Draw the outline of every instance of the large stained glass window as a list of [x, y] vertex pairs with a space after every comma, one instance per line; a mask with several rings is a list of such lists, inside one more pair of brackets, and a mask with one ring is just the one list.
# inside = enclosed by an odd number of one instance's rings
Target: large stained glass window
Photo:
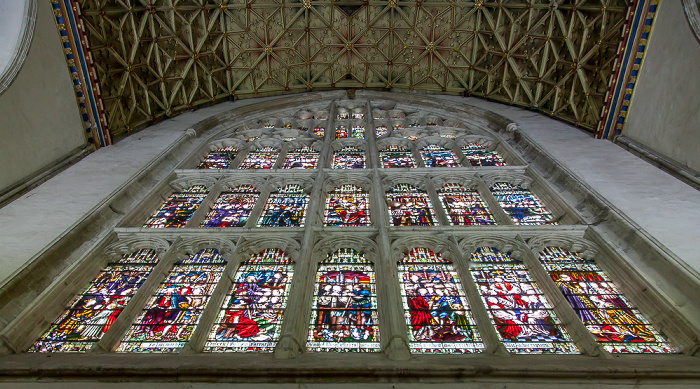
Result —
[[290, 151], [287, 155], [283, 168], [286, 169], [311, 169], [315, 168], [319, 157], [319, 153], [313, 149], [307, 146], [304, 146], [297, 149]]
[[614, 283], [608, 278], [607, 274], [592, 261], [581, 258], [577, 253], [567, 251], [557, 247], [547, 247], [540, 253], [539, 259], [566, 299], [586, 327], [607, 351], [614, 353], [671, 353], [675, 351], [658, 332], [628, 301], [619, 291]]
[[497, 182], [490, 189], [496, 199], [505, 212], [509, 215], [515, 224], [520, 225], [532, 225], [557, 224], [552, 221], [553, 216], [545, 207], [538, 197], [531, 193], [531, 191], [520, 186], [504, 182]]
[[276, 148], [272, 147], [261, 147], [257, 149], [250, 152], [242, 163], [239, 167], [239, 169], [272, 169], [277, 159], [278, 153]]
[[413, 248], [398, 264], [398, 273], [400, 278], [405, 317], [409, 332], [409, 346], [412, 352], [423, 353], [471, 353], [483, 351], [484, 347], [478, 332], [458, 276], [451, 263], [427, 248]]
[[451, 225], [492, 225], [497, 223], [477, 190], [467, 189], [461, 185], [453, 183], [447, 183], [442, 189], [438, 191], [438, 195], [443, 206], [447, 213]]
[[217, 249], [205, 249], [183, 260], [177, 262], [160, 286], [149, 300], [145, 308], [127, 332], [117, 349], [118, 352], [175, 352], [182, 348], [192, 335], [198, 323], [202, 313], [223, 272], [226, 262], [220, 256]]
[[366, 226], [370, 224], [369, 205], [368, 194], [359, 187], [351, 184], [339, 186], [327, 195], [324, 217], [324, 224], [327, 226]]
[[471, 273], [478, 287], [483, 301], [486, 306], [492, 322], [505, 346], [511, 352], [517, 354], [535, 354], [548, 353], [563, 354], [580, 353], [569, 336], [563, 328], [548, 302], [522, 263], [511, 258], [509, 254], [487, 247], [480, 247], [472, 255]]
[[430, 226], [436, 224], [435, 217], [432, 205], [426, 193], [411, 185], [405, 184], [399, 184], [386, 194], [387, 202], [391, 224], [394, 226]]
[[309, 197], [300, 185], [295, 184], [291, 184], [285, 186], [276, 192], [270, 194], [258, 223], [258, 227], [303, 227], [306, 215], [306, 211], [308, 207]]
[[183, 228], [192, 215], [197, 209], [207, 195], [207, 188], [203, 185], [194, 185], [181, 192], [173, 193], [154, 215], [145, 222], [143, 228]]
[[227, 192], [221, 193], [203, 223], [201, 227], [240, 227], [244, 226], [259, 196], [259, 192], [251, 185], [241, 185]]
[[339, 249], [319, 264], [313, 301], [309, 336], [307, 347], [310, 351], [375, 352], [380, 350], [375, 275], [372, 263], [366, 260], [364, 255], [352, 249]]
[[249, 260], [241, 264], [234, 278], [233, 284], [227, 295], [204, 348], [205, 352], [251, 351], [272, 352], [279, 338], [282, 322], [287, 303], [288, 289], [293, 276], [292, 262], [284, 252], [278, 249], [267, 249], [252, 256]]
[[504, 166], [506, 165], [502, 157], [495, 151], [489, 151], [484, 146], [477, 142], [472, 142], [465, 145], [462, 149], [463, 153], [472, 166]]
[[236, 156], [238, 149], [232, 146], [228, 146], [210, 152], [201, 162], [198, 167], [198, 169], [225, 169], [229, 168]]
[[33, 352], [80, 352], [89, 351], [95, 343], [101, 339], [115, 321], [129, 301], [143, 284], [158, 260], [154, 250], [150, 249], [144, 249], [121, 257], [117, 262], [111, 263], [99, 273], [77, 297], [69, 304], [69, 308], [51, 325], [49, 329], [28, 351]]
[[352, 169], [365, 168], [366, 164], [366, 160], [365, 153], [357, 148], [351, 147], [346, 147], [334, 152], [333, 156], [332, 169]]
[[433, 144], [427, 146], [422, 149], [421, 154], [426, 167], [450, 167], [461, 166], [453, 152], [438, 145]]
[[412, 154], [409, 150], [401, 146], [392, 145], [379, 152], [380, 159], [384, 168], [412, 168], [416, 167], [416, 164]]

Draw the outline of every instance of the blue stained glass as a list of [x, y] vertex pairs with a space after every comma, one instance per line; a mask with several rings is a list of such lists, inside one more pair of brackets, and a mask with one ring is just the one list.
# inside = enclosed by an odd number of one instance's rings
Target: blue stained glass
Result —
[[203, 185], [194, 185], [183, 191], [173, 193], [154, 215], [145, 222], [143, 228], [183, 228], [204, 199], [207, 195], [207, 188]]
[[240, 227], [244, 226], [259, 196], [259, 192], [251, 185], [241, 185], [227, 192], [221, 193], [203, 223], [201, 227]]
[[286, 169], [311, 169], [315, 168], [319, 157], [319, 153], [311, 148], [307, 146], [302, 147], [289, 152], [286, 158], [283, 168]]
[[228, 146], [210, 152], [200, 164], [199, 163], [198, 169], [225, 169], [229, 168], [236, 156], [238, 149], [232, 146]]
[[413, 168], [417, 166], [411, 152], [405, 148], [400, 146], [391, 145], [379, 153], [380, 158], [384, 168]]
[[381, 137], [387, 134], [388, 133], [388, 129], [386, 126], [382, 125], [375, 127], [375, 133], [377, 137]]
[[453, 152], [435, 144], [424, 147], [421, 153], [423, 159], [426, 167], [450, 167], [461, 166]]
[[489, 151], [484, 146], [477, 142], [473, 142], [466, 145], [462, 148], [463, 153], [472, 166], [504, 166], [506, 165], [501, 156], [495, 151]]
[[364, 152], [353, 147], [346, 147], [334, 152], [333, 158], [332, 169], [358, 169], [365, 168], [366, 164], [366, 158]]
[[545, 207], [538, 197], [531, 193], [531, 191], [518, 186], [503, 182], [498, 182], [491, 187], [491, 191], [498, 202], [503, 209], [517, 225], [531, 225], [554, 224], [552, 215]]
[[430, 226], [436, 224], [432, 205], [426, 193], [410, 185], [404, 184], [398, 184], [390, 191], [386, 195], [390, 219], [393, 226]]
[[309, 200], [309, 196], [305, 194], [300, 185], [292, 184], [284, 187], [277, 192], [271, 194], [266, 204], [258, 223], [258, 227], [303, 227]]

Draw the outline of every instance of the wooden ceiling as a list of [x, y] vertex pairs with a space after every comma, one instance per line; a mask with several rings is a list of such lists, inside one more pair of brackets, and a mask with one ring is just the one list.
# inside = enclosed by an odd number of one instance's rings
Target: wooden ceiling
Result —
[[282, 0], [77, 0], [90, 46], [110, 133], [114, 138], [181, 112], [224, 100], [339, 88], [372, 88], [475, 96], [536, 110], [590, 130], [596, 129], [630, 3], [624, 0], [525, 0], [425, 1], [379, 0], [358, 1]]

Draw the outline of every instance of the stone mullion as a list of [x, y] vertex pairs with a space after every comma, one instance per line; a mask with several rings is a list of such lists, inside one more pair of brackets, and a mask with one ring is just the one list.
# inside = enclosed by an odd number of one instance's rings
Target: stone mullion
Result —
[[376, 168], [380, 167], [380, 164], [378, 156], [378, 149], [376, 145], [376, 136], [374, 124], [371, 111], [371, 105], [369, 100], [366, 105], [365, 116], [365, 139], [368, 144], [367, 151], [367, 167], [371, 168], [375, 167]]
[[174, 263], [178, 260], [177, 249], [176, 249], [181, 238], [177, 238], [166, 252], [162, 255], [157, 264], [150, 273], [148, 278], [138, 290], [101, 340], [96, 343], [89, 353], [103, 353], [112, 352], [118, 345], [126, 333], [139, 315], [143, 310], [147, 301], [154, 293], [163, 280], [173, 267]]
[[248, 230], [257, 228], [257, 224], [264, 209], [264, 207], [273, 191], [272, 184], [268, 181], [262, 189], [259, 196], [256, 204], [249, 215], [244, 228]]
[[[502, 343], [484, 303], [482, 299], [477, 285], [471, 273], [469, 264], [472, 262], [467, 259], [471, 257], [471, 253], [467, 254], [457, 250], [455, 254], [454, 268], [462, 282], [463, 287], [473, 316], [485, 347], [487, 353], [503, 356], [510, 356], [510, 354]], [[454, 242], [457, 243], [455, 238]]]
[[[536, 255], [530, 250], [524, 250], [525, 253], [521, 259], [529, 271], [534, 280], [546, 297], [552, 306], [552, 309], [560, 320], [562, 326], [564, 326], [574, 342], [584, 355], [611, 358], [611, 356], [595, 339], [585, 326], [552, 279], [540, 263]], [[517, 238], [526, 245], [524, 240], [518, 234]]]
[[276, 170], [281, 170], [284, 165], [284, 161], [285, 161], [291, 149], [291, 145], [287, 142], [280, 147], [278, 154], [277, 160], [273, 166], [273, 171]]
[[196, 228], [200, 227], [202, 223], [205, 219], [209, 211], [215, 202], [222, 190], [221, 180], [218, 180], [216, 184], [211, 187], [207, 196], [205, 197], [196, 210], [187, 222], [184, 228]]
[[189, 354], [200, 353], [204, 347], [211, 329], [224, 302], [225, 297], [231, 286], [235, 281], [235, 275], [240, 265], [245, 260], [238, 249], [241, 238], [239, 240], [233, 253], [231, 253], [221, 278], [211, 295], [208, 302], [190, 339], [180, 351], [179, 354]]
[[451, 225], [449, 217], [447, 215], [448, 210], [444, 208], [442, 202], [441, 202], [434, 183], [432, 180], [426, 179], [426, 191], [433, 206], [434, 211], [439, 223], [438, 225], [445, 226], [449, 226]]
[[488, 206], [497, 224], [502, 225], [514, 225], [514, 223], [510, 217], [503, 209], [487, 185], [483, 181], [479, 180], [476, 189], [481, 196], [483, 200]]
[[[318, 165], [320, 170], [325, 167], [331, 168], [332, 166], [333, 151], [331, 145], [335, 137], [335, 124], [336, 106], [334, 101], [329, 110], [328, 119], [326, 119], [324, 135], [324, 141], [323, 139], [324, 146], [320, 156]], [[318, 121], [315, 121], [315, 124], [318, 125]]]

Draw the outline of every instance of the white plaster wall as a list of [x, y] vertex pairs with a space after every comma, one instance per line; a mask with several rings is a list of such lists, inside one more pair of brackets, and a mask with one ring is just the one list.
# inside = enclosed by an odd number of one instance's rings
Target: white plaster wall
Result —
[[623, 132], [624, 135], [696, 171], [700, 171], [700, 43], [696, 40], [686, 19], [681, 2], [677, 0], [661, 1], [652, 29], [651, 35], [634, 92]]
[[11, 86], [0, 95], [0, 191], [20, 181], [56, 161], [66, 156], [72, 151], [85, 144], [82, 124], [60, 40], [53, 17], [50, 1], [39, 1], [38, 5], [36, 29], [29, 53], [21, 70]]

